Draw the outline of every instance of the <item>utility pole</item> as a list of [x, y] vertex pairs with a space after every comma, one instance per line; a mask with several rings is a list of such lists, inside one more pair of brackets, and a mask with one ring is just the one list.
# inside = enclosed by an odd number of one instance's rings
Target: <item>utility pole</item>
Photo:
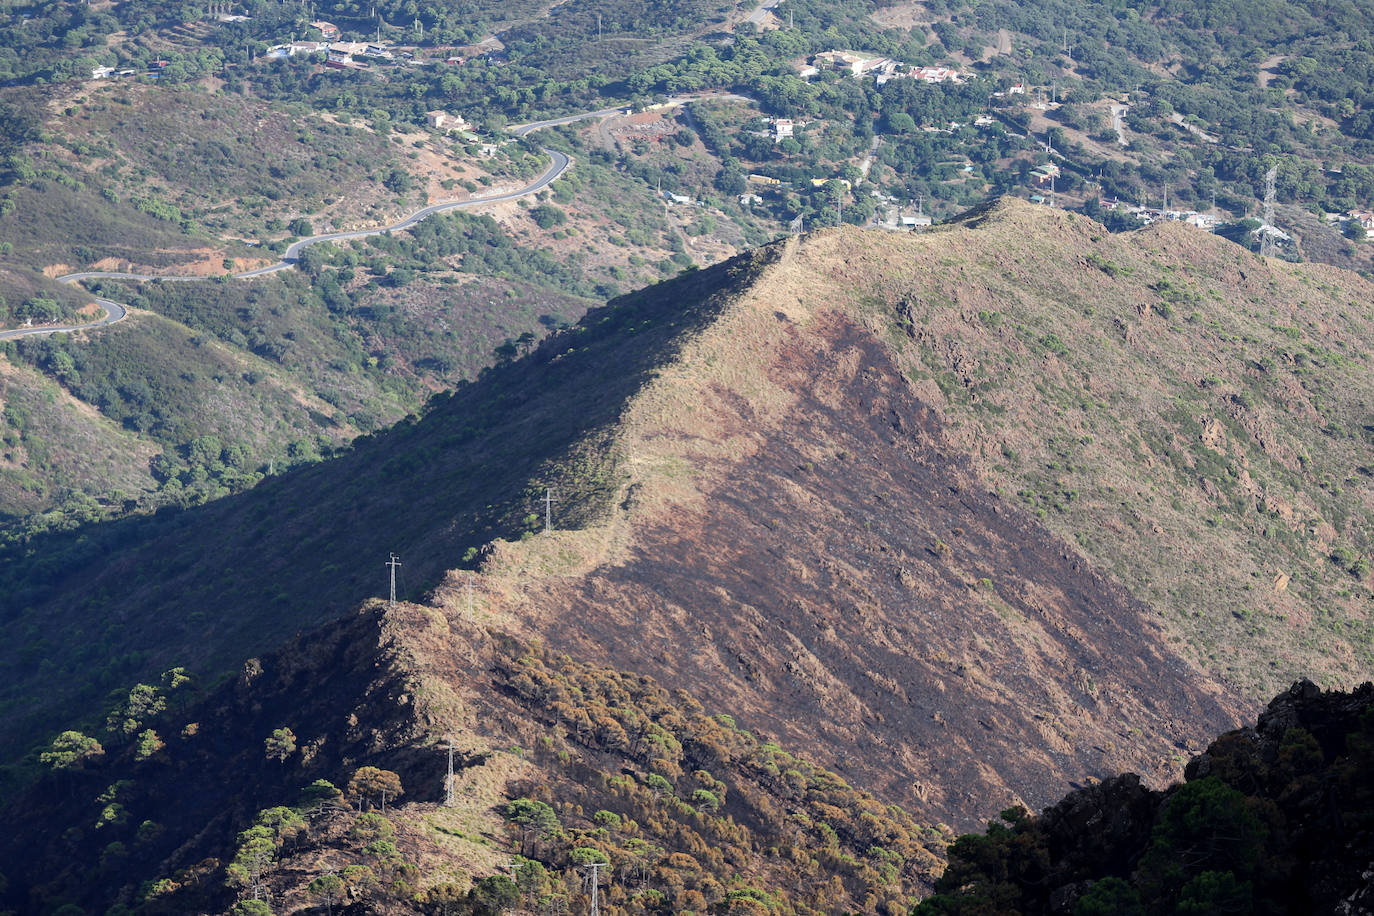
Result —
[[450, 735], [447, 750], [447, 773], [445, 785], [444, 802], [445, 807], [454, 807], [456, 803], [454, 785], [454, 772], [453, 761], [454, 747], [452, 738]]
[[551, 532], [551, 507], [554, 500], [551, 488], [546, 488], [546, 493], [543, 499], [545, 506], [545, 533]]
[[604, 865], [601, 863], [590, 863], [582, 867], [584, 867], [590, 870], [591, 884], [591, 907], [590, 912], [591, 916], [599, 916], [598, 895], [599, 886], [598, 869]]
[[473, 611], [473, 575], [467, 576], [466, 597], [467, 611], [470, 616]]
[[396, 600], [396, 568], [402, 565], [397, 555], [391, 552], [389, 560], [385, 563], [390, 569], [390, 589], [388, 607], [394, 607]]
[[598, 39], [599, 43], [602, 39], [602, 14], [598, 11], [597, 17]]

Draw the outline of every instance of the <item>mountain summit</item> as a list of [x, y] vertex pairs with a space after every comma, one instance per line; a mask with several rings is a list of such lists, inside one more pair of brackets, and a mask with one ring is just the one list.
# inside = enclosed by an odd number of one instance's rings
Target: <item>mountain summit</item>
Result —
[[[350, 453], [201, 508], [119, 522], [31, 543], [0, 653], [12, 672], [4, 734], [10, 754], [68, 725], [61, 712], [169, 666], [222, 671], [336, 617], [383, 585], [388, 550], [403, 555], [401, 590], [454, 621], [585, 663], [649, 677], [923, 816], [965, 826], [1015, 802], [1043, 804], [1072, 782], [1128, 768], [1163, 782], [1211, 735], [1239, 722], [1267, 684], [1299, 666], [1350, 680], [1367, 667], [1368, 646], [1348, 609], [1366, 595], [1359, 538], [1369, 484], [1358, 471], [1373, 332], [1352, 302], [1369, 301], [1371, 286], [1341, 271], [1267, 261], [1205, 234], [1170, 225], [1117, 237], [1072, 214], [1007, 202], [985, 208], [942, 230], [913, 236], [840, 229], [784, 242], [613, 301], [569, 330], [433, 403], [423, 417], [358, 443]], [[100, 670], [89, 665], [91, 646], [117, 660]]]

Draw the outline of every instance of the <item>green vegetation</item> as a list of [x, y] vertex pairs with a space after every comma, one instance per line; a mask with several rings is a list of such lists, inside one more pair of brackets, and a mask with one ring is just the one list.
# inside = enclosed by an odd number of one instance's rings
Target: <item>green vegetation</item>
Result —
[[[228, 498], [80, 528], [53, 520], [47, 531], [16, 530], [5, 547], [6, 616], [0, 627], [14, 628], [7, 645], [15, 674], [1, 699], [8, 761], [71, 725], [73, 708], [93, 711], [106, 691], [147, 678], [173, 664], [217, 673], [298, 630], [376, 592], [377, 579], [363, 572], [391, 550], [404, 552], [402, 593], [419, 594], [434, 586], [463, 553], [502, 535], [517, 539], [542, 487], [557, 487], [559, 527], [578, 527], [602, 515], [616, 490], [614, 458], [591, 448], [633, 394], [775, 256], [764, 252], [619, 299], [524, 357], [486, 371], [477, 380], [431, 399], [422, 419], [407, 419], [383, 435], [364, 436], [332, 460], [316, 463], [303, 454], [297, 467]], [[267, 554], [283, 559], [302, 549], [315, 555], [285, 576], [247, 574]], [[66, 637], [43, 633], [39, 624], [53, 600], [65, 604]], [[183, 461], [222, 461], [226, 443], [199, 442]], [[116, 577], [88, 591], [75, 569]], [[68, 586], [81, 588], [84, 598], [61, 597]]]
[[[963, 836], [949, 847], [950, 864], [932, 896], [913, 911], [915, 915], [984, 913], [1035, 914], [1071, 910], [1073, 914], [1304, 913], [1326, 911], [1361, 885], [1359, 860], [1369, 842], [1363, 833], [1374, 814], [1366, 773], [1374, 743], [1374, 724], [1367, 687], [1354, 695], [1326, 694], [1305, 682], [1271, 704], [1284, 707], [1291, 717], [1223, 736], [1189, 765], [1187, 782], [1158, 794], [1142, 789], [1135, 777], [1122, 777], [1079, 792], [1034, 819], [1018, 808], [1003, 814], [1004, 823], [991, 823], [986, 834]], [[1100, 816], [1097, 830], [1085, 829], [1091, 811]]]
[[[528, 649], [503, 636], [442, 622], [416, 608], [383, 615], [377, 607], [246, 666], [200, 701], [185, 703], [152, 688], [136, 690], [129, 698], [170, 700], [145, 720], [169, 739], [155, 756], [123, 744], [101, 756], [83, 735], [61, 736], [52, 784], [35, 786], [21, 803], [48, 805], [50, 823], [64, 825], [67, 847], [5, 844], [6, 854], [44, 880], [24, 878], [9, 890], [55, 909], [65, 904], [103, 911], [119, 898], [161, 911], [225, 912], [254, 899], [302, 899], [324, 908], [345, 903], [374, 910], [474, 914], [575, 907], [586, 895], [584, 864], [601, 863], [601, 901], [609, 913], [642, 914], [711, 910], [808, 914], [878, 908], [904, 913], [931, 881], [945, 836], [774, 743], [757, 739], [727, 715], [710, 715], [687, 692], [667, 691], [653, 680]], [[492, 682], [464, 696], [484, 724], [482, 737], [462, 729], [449, 736], [476, 750], [458, 755], [456, 806], [440, 806], [433, 783], [436, 741], [415, 727], [423, 721], [440, 728], [446, 685], [432, 666], [458, 649], [477, 653]], [[347, 703], [377, 734], [410, 734], [365, 764], [347, 763], [373, 740], [322, 711]], [[289, 709], [290, 729], [314, 753], [264, 761], [262, 736], [273, 742], [286, 727], [267, 725]], [[261, 799], [262, 808], [226, 812], [221, 793]], [[539, 735], [530, 751], [496, 751], [522, 733]], [[216, 791], [187, 791], [210, 773], [219, 774]], [[71, 851], [103, 850], [101, 863]], [[395, 690], [408, 691], [414, 702], [394, 703]]]

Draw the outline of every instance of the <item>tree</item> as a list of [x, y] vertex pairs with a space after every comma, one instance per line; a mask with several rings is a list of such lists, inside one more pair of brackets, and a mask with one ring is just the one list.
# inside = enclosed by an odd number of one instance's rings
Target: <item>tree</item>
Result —
[[296, 737], [290, 728], [282, 727], [274, 730], [264, 743], [266, 756], [270, 760], [275, 760], [283, 764], [297, 750]]
[[327, 916], [331, 913], [333, 903], [341, 897], [345, 890], [344, 881], [336, 874], [331, 872], [313, 879], [307, 887], [307, 892], [312, 898], [325, 901]]
[[465, 905], [467, 896], [463, 889], [458, 885], [450, 883], [441, 883], [432, 887], [425, 893], [423, 901], [426, 905], [427, 911], [439, 916], [452, 916], [459, 911]]
[[268, 829], [276, 846], [281, 847], [289, 840], [293, 841], [306, 831], [306, 822], [295, 809], [284, 806], [276, 806], [259, 812], [254, 822], [255, 826]]
[[521, 848], [522, 856], [528, 847], [532, 851], [531, 840], [541, 840], [557, 835], [562, 828], [552, 807], [543, 802], [527, 798], [522, 798], [510, 803], [506, 809], [506, 818], [511, 822], [523, 828]]
[[909, 114], [905, 112], [895, 112], [886, 118], [888, 132], [892, 133], [907, 134], [915, 132], [917, 126], [913, 117]]
[[494, 875], [478, 880], [469, 895], [474, 913], [495, 916], [517, 906], [520, 896], [518, 887], [512, 879], [504, 875]]
[[256, 898], [239, 902], [229, 911], [231, 916], [273, 916], [270, 907], [265, 901]]
[[256, 825], [240, 834], [238, 848], [234, 859], [226, 869], [227, 882], [232, 886], [247, 888], [257, 900], [262, 890], [261, 876], [274, 860], [277, 846], [270, 827]]
[[747, 189], [746, 178], [736, 163], [732, 166], [722, 166], [718, 171], [714, 179], [714, 185], [720, 192], [733, 196], [743, 195]]
[[559, 208], [549, 204], [540, 204], [529, 211], [530, 215], [541, 229], [549, 229], [565, 223], [567, 218], [565, 212]]
[[303, 217], [298, 217], [289, 224], [288, 229], [291, 234], [300, 237], [308, 237], [313, 235], [313, 226], [311, 222]]
[[1126, 881], [1118, 877], [1107, 877], [1095, 882], [1092, 886], [1074, 905], [1073, 916], [1144, 916], [1144, 910], [1136, 890]]
[[357, 770], [348, 785], [348, 793], [359, 799], [360, 807], [363, 800], [371, 796], [377, 796], [380, 800], [380, 807], [385, 810], [387, 797], [394, 799], [403, 794], [403, 789], [399, 776], [394, 772], [365, 765]]
[[718, 796], [714, 793], [705, 789], [695, 789], [691, 796], [691, 802], [698, 811], [704, 811], [708, 813], [714, 813], [720, 808], [720, 802]]
[[133, 736], [141, 729], [145, 720], [161, 713], [166, 709], [166, 701], [157, 687], [146, 684], [137, 684], [130, 691], [126, 699], [108, 715], [105, 728], [117, 737], [126, 738]]
[[165, 744], [154, 729], [147, 729], [139, 734], [134, 758], [141, 761], [150, 759], [164, 748]]
[[62, 733], [54, 740], [49, 750], [39, 754], [40, 763], [55, 771], [82, 769], [88, 763], [103, 757], [104, 749], [96, 739], [75, 731], [69, 730]]

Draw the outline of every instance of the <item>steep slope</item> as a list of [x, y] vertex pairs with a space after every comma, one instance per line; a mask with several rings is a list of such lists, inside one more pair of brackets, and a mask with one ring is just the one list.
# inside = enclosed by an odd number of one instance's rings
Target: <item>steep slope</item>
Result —
[[[503, 623], [575, 656], [630, 666], [740, 713], [755, 727], [805, 748], [850, 779], [960, 824], [1016, 799], [1047, 801], [1046, 788], [1127, 766], [1164, 777], [1205, 737], [1204, 723], [1228, 725], [1240, 710], [1230, 691], [1180, 660], [1150, 612], [1017, 506], [989, 491], [945, 439], [938, 418], [913, 392], [884, 344], [858, 321], [847, 290], [812, 271], [803, 245], [793, 249], [631, 404], [622, 424], [623, 511], [602, 531], [497, 551], [486, 567], [484, 609]], [[450, 609], [465, 607], [467, 586], [460, 579], [440, 595]], [[557, 575], [559, 550], [587, 551], [570, 575]]]
[[[204, 508], [34, 541], [8, 591], [23, 610], [6, 621], [1, 658], [13, 664], [4, 737], [11, 750], [57, 730], [59, 708], [173, 664], [218, 671], [382, 587], [388, 550], [402, 554], [402, 591], [416, 596], [438, 584], [437, 605], [521, 639], [677, 687], [928, 817], [963, 824], [1018, 801], [1039, 805], [1066, 783], [1130, 767], [1163, 778], [1209, 735], [1240, 720], [1247, 701], [1222, 675], [1253, 672], [1267, 647], [1246, 645], [1259, 621], [1225, 600], [1195, 603], [1214, 557], [1219, 579], [1249, 603], [1269, 592], [1309, 613], [1329, 595], [1316, 575], [1276, 594], [1263, 564], [1306, 562], [1352, 592], [1337, 609], [1343, 643], [1298, 614], [1263, 637], [1288, 654], [1281, 662], [1353, 677], [1366, 646], [1356, 582], [1303, 537], [1259, 539], [1274, 520], [1247, 508], [1234, 523], [1219, 511], [1248, 478], [1275, 505], [1316, 506], [1353, 538], [1361, 528], [1364, 484], [1346, 479], [1360, 435], [1331, 435], [1283, 477], [1270, 457], [1313, 431], [1304, 403], [1353, 430], [1369, 387], [1359, 341], [1374, 338], [1350, 303], [1369, 299], [1369, 285], [1337, 272], [1266, 262], [1201, 234], [1106, 236], [1091, 222], [1048, 209], [1003, 205], [922, 237], [838, 231], [786, 243], [615, 301], [528, 355], [435, 402], [424, 418], [363, 442], [346, 456]], [[1261, 386], [1235, 388], [1259, 344], [1292, 337], [1283, 316], [1307, 321], [1302, 370], [1288, 402]], [[1238, 407], [1199, 428], [1255, 430], [1255, 449], [1237, 438], [1234, 479], [1219, 455], [1194, 449], [1181, 408], [1214, 410]], [[1197, 339], [1222, 363], [1203, 386], [1184, 360]], [[1197, 590], [1160, 599], [1142, 577], [1187, 574]], [[555, 531], [540, 535], [545, 488], [553, 489]], [[445, 573], [486, 547], [479, 574]], [[1198, 313], [1192, 323], [1160, 316], [1182, 303]], [[43, 629], [60, 609], [71, 630]], [[1315, 496], [1323, 475], [1343, 483]]]
[[[77, 905], [99, 913], [121, 904], [152, 913], [226, 912], [236, 899], [266, 898], [280, 914], [322, 904], [321, 881], [336, 875], [335, 900], [371, 912], [492, 912], [463, 906], [517, 886], [501, 874], [514, 860], [523, 910], [541, 911], [582, 898], [580, 862], [605, 862], [603, 901], [608, 913], [667, 913], [716, 907], [732, 912], [811, 913], [909, 907], [916, 894], [928, 890], [942, 836], [776, 745], [761, 742], [682, 693], [670, 694], [651, 679], [556, 657], [419, 606], [376, 604], [244, 666], [238, 677], [195, 702], [142, 718], [119, 743], [62, 765], [9, 810], [40, 829], [7, 835], [0, 856], [11, 876], [6, 902], [27, 911]], [[396, 775], [391, 806], [379, 805], [375, 791], [338, 791], [369, 765]], [[445, 750], [456, 745], [453, 799], [445, 805]]]
[[433, 402], [424, 418], [357, 441], [345, 456], [270, 479], [254, 489], [195, 509], [175, 510], [36, 537], [9, 550], [0, 570], [3, 604], [4, 663], [13, 674], [3, 687], [0, 741], [6, 762], [57, 731], [78, 709], [95, 718], [104, 693], [175, 665], [216, 673], [330, 618], [334, 611], [385, 589], [384, 561], [391, 550], [402, 554], [401, 593], [420, 594], [494, 535], [519, 536], [545, 483], [559, 487], [561, 524], [578, 525], [602, 512], [612, 494], [603, 450], [624, 403], [658, 367], [672, 360], [684, 337], [711, 320], [734, 290], [745, 286], [771, 254], [764, 252], [617, 301], [522, 360], [497, 367]]
[[1164, 913], [1367, 913], [1374, 899], [1370, 885], [1374, 747], [1374, 687], [1367, 683], [1351, 694], [1323, 691], [1304, 680], [1274, 699], [1253, 726], [1221, 736], [1187, 766], [1187, 781], [1164, 792], [1150, 792], [1131, 773], [1073, 793], [1034, 819], [1022, 811], [1003, 812], [1004, 824], [991, 824], [986, 835], [964, 836], [950, 848], [951, 864], [940, 882], [941, 893], [916, 909], [915, 914]]
[[1374, 403], [1374, 286], [1349, 272], [1259, 258], [1181, 225], [1164, 224], [1124, 236], [1108, 236], [1090, 222], [1045, 208], [1003, 204], [948, 230], [904, 242], [885, 237], [855, 245], [837, 239], [804, 249], [815, 272], [895, 310], [905, 338], [899, 362], [945, 422], [953, 447], [968, 454], [988, 485], [1015, 499], [1158, 611], [1200, 664], [1237, 683], [1252, 698], [1266, 697], [1305, 674], [1353, 687], [1374, 671], [1369, 617], [1369, 523], [1374, 494], [1369, 463], [1370, 413]]
[[0, 516], [38, 511], [60, 500], [71, 501], [74, 496], [93, 503], [99, 498], [135, 498], [155, 486], [148, 465], [154, 451], [127, 431], [120, 428], [34, 370], [0, 361], [0, 402], [3, 406], [0, 435]]

